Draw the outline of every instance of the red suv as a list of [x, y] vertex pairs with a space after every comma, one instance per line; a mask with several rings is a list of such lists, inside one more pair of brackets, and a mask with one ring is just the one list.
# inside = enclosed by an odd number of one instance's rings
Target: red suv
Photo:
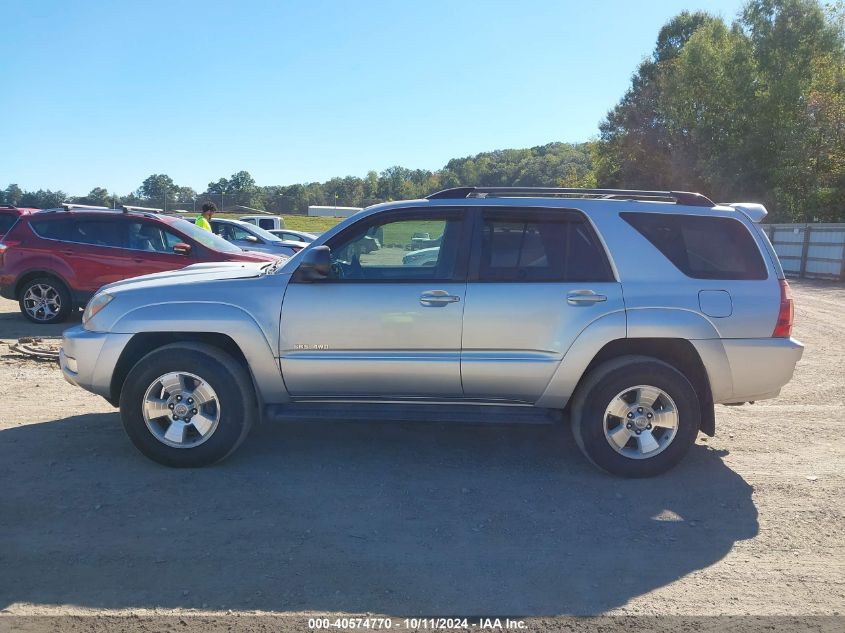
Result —
[[38, 209], [22, 208], [5, 205], [0, 205], [0, 240], [15, 223], [21, 215], [24, 215], [38, 211]]
[[79, 211], [59, 209], [22, 215], [0, 243], [0, 295], [9, 299], [17, 299], [24, 316], [35, 323], [53, 323], [63, 321], [76, 306], [82, 306], [103, 285], [135, 276], [177, 269], [199, 262], [275, 262], [276, 256], [247, 252], [184, 219], [147, 212], [96, 210]]

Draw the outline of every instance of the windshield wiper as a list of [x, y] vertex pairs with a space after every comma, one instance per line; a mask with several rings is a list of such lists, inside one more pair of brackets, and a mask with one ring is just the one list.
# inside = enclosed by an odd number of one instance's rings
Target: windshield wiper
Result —
[[261, 268], [264, 274], [274, 274], [278, 269], [286, 260], [279, 258], [274, 262], [269, 263]]

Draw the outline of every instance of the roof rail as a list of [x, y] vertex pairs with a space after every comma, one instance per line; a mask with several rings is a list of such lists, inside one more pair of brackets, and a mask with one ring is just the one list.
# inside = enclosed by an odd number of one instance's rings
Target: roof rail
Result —
[[121, 208], [124, 213], [131, 212], [136, 212], [140, 211], [142, 212], [163, 213], [163, 210], [160, 208], [153, 208], [137, 206], [129, 205], [122, 205]]
[[108, 207], [102, 206], [87, 205], [71, 203], [62, 203], [61, 206], [65, 211], [76, 210], [76, 209], [85, 210], [96, 210], [103, 211], [101, 210], [113, 211], [113, 209]]
[[683, 205], [711, 207], [715, 205], [711, 200], [702, 194], [693, 192], [606, 189], [545, 187], [458, 187], [437, 192], [427, 196], [427, 199], [453, 199], [493, 197], [551, 197], [562, 196], [586, 198], [591, 197], [610, 199], [643, 199], [648, 200], [659, 199], [669, 199]]

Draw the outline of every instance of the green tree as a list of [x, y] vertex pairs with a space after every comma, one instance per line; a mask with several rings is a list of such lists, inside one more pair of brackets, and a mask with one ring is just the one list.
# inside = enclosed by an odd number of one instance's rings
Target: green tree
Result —
[[13, 206], [19, 206], [24, 193], [20, 187], [16, 184], [9, 184], [5, 190], [3, 196], [5, 204]]
[[74, 201], [80, 204], [84, 204], [96, 206], [104, 206], [111, 207], [113, 204], [113, 198], [106, 188], [100, 187], [94, 187], [86, 196], [74, 198]]
[[704, 12], [683, 12], [669, 21], [660, 31], [651, 58], [642, 62], [633, 77], [631, 86], [614, 109], [610, 111], [599, 127], [600, 135], [595, 168], [598, 184], [605, 187], [672, 188], [672, 175], [671, 144], [661, 106], [663, 99], [660, 76], [671, 65], [692, 35], [705, 24], [722, 21]]
[[177, 206], [192, 209], [194, 202], [197, 197], [197, 193], [193, 188], [186, 186], [176, 186], [173, 191], [173, 204]]
[[246, 171], [239, 171], [231, 176], [228, 180], [226, 188], [226, 193], [230, 195], [232, 204], [255, 208], [261, 207], [262, 202], [259, 190], [252, 176]]
[[845, 54], [841, 12], [825, 12], [816, 0], [751, 0], [731, 27], [707, 14], [681, 14], [661, 29], [652, 59], [642, 63], [627, 93], [600, 125], [601, 137], [595, 151], [596, 179], [603, 186], [701, 190], [720, 200], [753, 199], [766, 203], [775, 219], [830, 219], [842, 213], [843, 183], [843, 73]]
[[367, 204], [371, 204], [378, 199], [378, 191], [379, 181], [377, 172], [373, 170], [368, 171], [363, 183], [363, 196]]
[[218, 194], [223, 193], [227, 191], [229, 187], [229, 181], [225, 178], [221, 178], [217, 181], [208, 183], [207, 193]]
[[68, 200], [67, 194], [62, 191], [54, 191], [40, 189], [34, 192], [30, 191], [24, 192], [20, 200], [20, 206], [45, 209], [48, 208], [56, 208]]
[[173, 202], [177, 187], [171, 177], [165, 174], [153, 174], [144, 180], [138, 191], [139, 196], [144, 199], [147, 203], [164, 206], [169, 205]]

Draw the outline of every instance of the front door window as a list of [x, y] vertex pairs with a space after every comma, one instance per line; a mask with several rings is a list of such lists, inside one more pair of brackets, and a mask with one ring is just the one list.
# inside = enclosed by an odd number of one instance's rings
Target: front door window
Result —
[[331, 244], [332, 280], [436, 281], [454, 279], [458, 251], [457, 247], [461, 222], [457, 217], [422, 217], [417, 219], [406, 218], [366, 225], [351, 233], [342, 234]]

